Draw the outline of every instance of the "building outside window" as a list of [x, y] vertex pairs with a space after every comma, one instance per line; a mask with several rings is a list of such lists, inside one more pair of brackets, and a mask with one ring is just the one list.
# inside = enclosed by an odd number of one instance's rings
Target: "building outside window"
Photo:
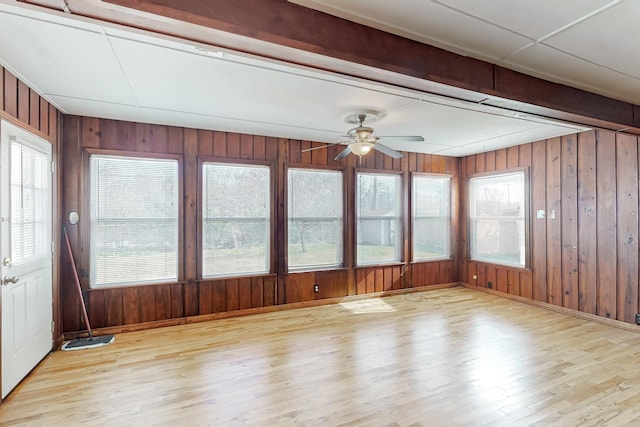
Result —
[[526, 179], [524, 171], [515, 172], [486, 176], [472, 177], [469, 182], [469, 216], [470, 258], [476, 260], [523, 267], [527, 266], [527, 260], [526, 205], [526, 198], [527, 190], [525, 186]]
[[357, 235], [357, 265], [365, 265], [398, 262], [402, 260], [402, 221], [401, 192], [401, 175], [390, 174], [357, 173], [357, 180], [356, 221]]

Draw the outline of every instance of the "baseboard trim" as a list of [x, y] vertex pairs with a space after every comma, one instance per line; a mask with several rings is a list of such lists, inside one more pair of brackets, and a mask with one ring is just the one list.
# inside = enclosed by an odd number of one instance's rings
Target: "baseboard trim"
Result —
[[[322, 306], [384, 297], [419, 292], [456, 287], [461, 286], [461, 282], [453, 282], [444, 284], [428, 285], [424, 286], [357, 295], [301, 302], [247, 309], [185, 317], [156, 321], [100, 328], [93, 329], [93, 334], [97, 336], [109, 334], [115, 334], [188, 324], [204, 322], [214, 320], [245, 316], [289, 310]], [[64, 333], [64, 340], [87, 336], [86, 331], [78, 331]]]
[[477, 286], [462, 282], [460, 285], [466, 288], [487, 293], [504, 298], [545, 309], [551, 311], [586, 320], [631, 332], [640, 333], [640, 326], [614, 319], [611, 319], [596, 315], [554, 305], [549, 303], [538, 301], [515, 295], [508, 294], [491, 289]]

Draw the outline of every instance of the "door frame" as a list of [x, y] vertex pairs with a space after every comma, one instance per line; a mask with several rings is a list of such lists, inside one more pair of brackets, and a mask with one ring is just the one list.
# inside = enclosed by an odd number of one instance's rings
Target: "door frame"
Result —
[[[62, 177], [58, 163], [58, 159], [62, 158], [62, 146], [57, 142], [62, 140], [60, 123], [63, 116], [56, 110], [55, 128], [48, 134], [19, 120], [15, 117], [0, 109], [0, 134], [5, 125], [16, 128], [18, 133], [25, 133], [31, 137], [35, 136], [51, 145], [51, 158], [52, 162], [51, 169], [51, 224], [52, 258], [51, 280], [52, 300], [52, 351], [59, 348], [63, 344], [62, 317], [59, 309], [60, 303], [60, 254], [62, 249], [61, 242], [60, 203], [58, 190], [62, 184]], [[0, 385], [2, 382], [2, 349], [0, 345]], [[0, 335], [2, 330], [2, 321], [0, 317]], [[2, 303], [2, 295], [0, 291], [0, 308]], [[0, 408], [4, 400], [0, 398]]]

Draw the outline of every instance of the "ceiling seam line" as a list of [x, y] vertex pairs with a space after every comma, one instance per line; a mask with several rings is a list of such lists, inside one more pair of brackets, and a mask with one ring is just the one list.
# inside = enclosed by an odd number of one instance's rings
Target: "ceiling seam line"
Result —
[[110, 37], [107, 33], [105, 27], [100, 27], [102, 34], [107, 42], [115, 60], [116, 61], [132, 97], [134, 101], [136, 107], [139, 113], [142, 114], [141, 107], [132, 84], [129, 79], [120, 60], [112, 43], [111, 42]]

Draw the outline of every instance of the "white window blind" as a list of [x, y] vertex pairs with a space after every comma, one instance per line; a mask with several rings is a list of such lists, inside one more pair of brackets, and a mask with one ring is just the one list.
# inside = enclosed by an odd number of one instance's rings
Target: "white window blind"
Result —
[[178, 274], [178, 237], [179, 193], [178, 161], [169, 159], [155, 159], [100, 155], [92, 155], [90, 159], [91, 187], [91, 252], [90, 283], [94, 286], [167, 281], [176, 281]]
[[265, 166], [204, 163], [203, 167], [202, 272], [203, 277], [244, 275], [269, 272], [270, 226], [270, 189], [269, 168]]
[[386, 263], [400, 261], [402, 257], [401, 241], [402, 237], [401, 175], [358, 173], [357, 178], [357, 265]]
[[341, 266], [343, 258], [342, 244], [343, 240], [343, 185], [342, 172], [293, 168], [288, 170], [288, 265], [290, 269], [301, 269], [318, 267], [325, 268]]
[[469, 214], [470, 218], [470, 255], [472, 259], [523, 267], [526, 266], [526, 251], [525, 214], [526, 210], [525, 201], [525, 172], [515, 172], [506, 174], [486, 176], [473, 178], [469, 180], [470, 204]]
[[51, 254], [51, 244], [50, 227], [51, 217], [49, 200], [51, 192], [49, 185], [50, 165], [47, 153], [42, 153], [15, 141], [11, 146], [11, 257], [15, 266]]
[[450, 243], [451, 218], [450, 207], [451, 178], [447, 176], [423, 175], [414, 175], [412, 181], [413, 233], [413, 261], [447, 258], [451, 256]]

